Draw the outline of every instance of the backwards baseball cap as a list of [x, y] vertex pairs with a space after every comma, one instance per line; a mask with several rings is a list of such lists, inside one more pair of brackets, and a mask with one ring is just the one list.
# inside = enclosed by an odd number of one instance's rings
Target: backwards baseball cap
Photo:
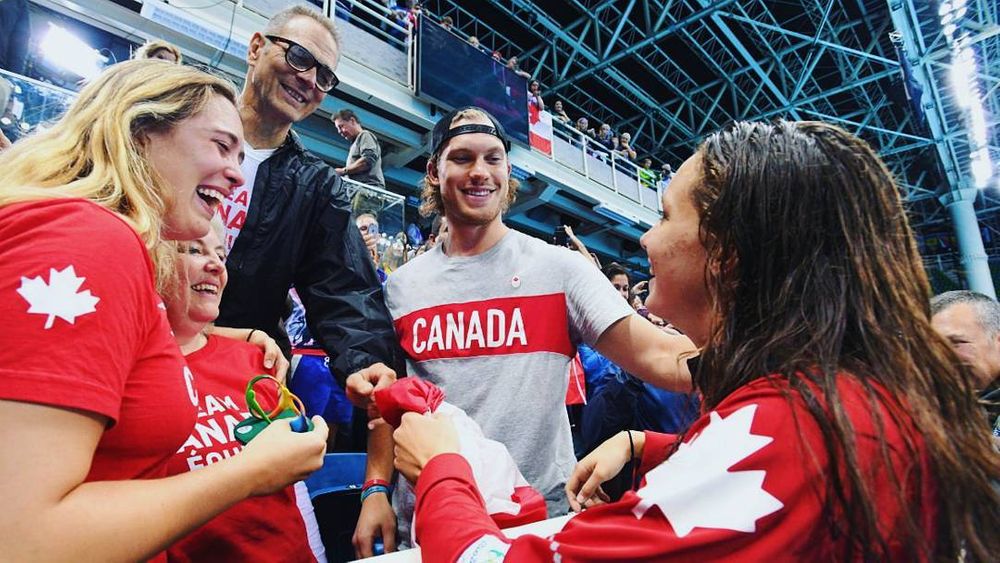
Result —
[[[459, 135], [477, 133], [484, 133], [497, 137], [503, 144], [505, 151], [509, 152], [511, 145], [510, 141], [498, 120], [487, 111], [479, 107], [473, 106], [465, 106], [451, 111], [442, 117], [437, 123], [432, 131], [431, 146], [431, 155], [436, 155], [448, 140]], [[474, 123], [465, 123], [452, 127], [451, 125], [457, 115], [464, 110], [473, 110], [486, 116], [493, 125], [489, 125]]]

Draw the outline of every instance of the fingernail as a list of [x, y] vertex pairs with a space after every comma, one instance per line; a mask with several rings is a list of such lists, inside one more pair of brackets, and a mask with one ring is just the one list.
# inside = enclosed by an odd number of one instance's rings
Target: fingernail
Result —
[[373, 422], [369, 422], [367, 426], [369, 430], [373, 430], [375, 428], [375, 424]]
[[265, 367], [269, 368], [273, 367], [274, 363], [274, 361], [272, 360], [265, 360]]
[[583, 496], [582, 495], [578, 495], [576, 498], [577, 503], [581, 504], [581, 505], [583, 504], [585, 500]]

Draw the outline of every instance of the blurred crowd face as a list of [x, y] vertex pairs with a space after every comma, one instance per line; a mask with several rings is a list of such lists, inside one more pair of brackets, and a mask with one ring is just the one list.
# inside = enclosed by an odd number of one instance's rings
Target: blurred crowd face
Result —
[[691, 198], [692, 189], [700, 177], [701, 157], [697, 153], [682, 165], [671, 184], [671, 189], [663, 192], [663, 213], [660, 221], [646, 232], [640, 240], [649, 257], [651, 279], [648, 284], [649, 292], [645, 304], [649, 312], [660, 317], [669, 317], [673, 323], [699, 346], [705, 342], [708, 330], [710, 309], [705, 277], [707, 255], [699, 237], [700, 218]]
[[204, 236], [210, 227], [210, 222], [223, 200], [244, 182], [240, 167], [243, 155], [243, 130], [239, 115], [234, 105], [224, 97], [216, 95], [208, 102], [203, 110], [165, 131], [149, 133], [144, 142], [150, 164], [163, 181], [168, 202], [164, 220], [166, 237], [173, 240], [190, 240]]
[[[251, 68], [247, 78], [259, 111], [270, 113], [288, 123], [298, 122], [313, 113], [326, 95], [316, 87], [316, 67], [304, 72], [298, 72], [286, 63], [286, 44], [269, 40], [256, 34], [252, 41], [248, 62]], [[276, 35], [299, 44], [311, 53], [317, 62], [335, 70], [339, 57], [339, 48], [327, 29], [318, 22], [308, 17], [297, 17], [290, 20], [286, 26]]]
[[1000, 334], [994, 335], [984, 328], [974, 305], [967, 303], [956, 303], [932, 316], [932, 326], [944, 337], [949, 340], [958, 356], [972, 371], [978, 388], [985, 388], [1000, 375]]
[[615, 288], [627, 302], [629, 299], [629, 289], [630, 287], [627, 275], [623, 274], [619, 274], [612, 277], [610, 281]]
[[[357, 226], [362, 233], [367, 233], [370, 231], [374, 231], [378, 229], [378, 225], [376, 217], [369, 213], [363, 213], [357, 217], [355, 221]], [[371, 225], [375, 225], [375, 229], [370, 229]]]
[[157, 59], [162, 60], [173, 63], [178, 63], [177, 58], [174, 53], [167, 49], [158, 49], [149, 56], [150, 59]]
[[210, 229], [207, 235], [200, 238], [179, 243], [178, 283], [172, 298], [167, 300], [167, 310], [173, 326], [178, 326], [182, 323], [205, 326], [214, 321], [218, 316], [222, 293], [228, 280], [225, 264], [225, 248], [215, 229]]
[[[449, 227], [471, 225], [485, 226], [498, 221], [508, 199], [510, 166], [503, 144], [497, 137], [484, 133], [470, 133], [456, 136], [449, 140], [441, 152], [435, 167], [428, 166], [428, 182], [439, 184]], [[494, 126], [486, 116], [476, 115], [471, 118], [453, 122], [452, 127], [467, 123]]]
[[561, 101], [557, 100], [554, 104], [554, 111], [557, 113], [562, 113], [563, 111], [563, 105]]
[[362, 128], [356, 119], [351, 118], [347, 119], [335, 118], [334, 123], [339, 134], [349, 141], [353, 142], [361, 132]]

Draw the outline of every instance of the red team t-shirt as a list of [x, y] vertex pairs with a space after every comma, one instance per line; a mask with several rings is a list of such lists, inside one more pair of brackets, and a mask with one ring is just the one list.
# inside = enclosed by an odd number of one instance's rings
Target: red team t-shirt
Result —
[[[275, 561], [308, 563], [316, 560], [310, 546], [303, 517], [297, 505], [293, 485], [271, 495], [246, 499], [233, 506], [169, 548], [167, 553], [169, 561]], [[197, 421], [187, 440], [170, 462], [168, 473], [177, 474], [198, 469], [237, 454], [242, 447], [233, 435], [233, 428], [248, 415], [244, 391], [247, 383], [252, 377], [269, 372], [263, 366], [263, 352], [258, 348], [243, 342], [210, 336], [206, 346], [186, 357], [189, 366], [196, 375], [200, 401]], [[260, 385], [258, 398], [263, 408], [273, 408], [273, 403]]]
[[58, 199], [0, 207], [0, 343], [0, 398], [93, 412], [108, 419], [108, 427], [97, 445], [86, 481], [164, 478], [168, 460], [189, 435], [195, 420], [197, 397], [191, 375], [170, 330], [165, 311], [155, 289], [152, 264], [141, 238], [121, 218], [88, 200]]

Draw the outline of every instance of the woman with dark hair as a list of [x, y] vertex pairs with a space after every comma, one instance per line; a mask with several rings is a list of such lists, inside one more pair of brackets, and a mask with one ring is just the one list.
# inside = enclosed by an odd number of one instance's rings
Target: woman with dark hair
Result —
[[533, 79], [529, 82], [528, 95], [529, 103], [535, 106], [540, 112], [546, 108], [540, 92], [540, 84], [538, 80]]
[[[416, 536], [428, 561], [451, 561], [490, 552], [495, 560], [528, 561], [716, 560], [993, 560], [1000, 551], [1000, 499], [991, 484], [1000, 474], [998, 458], [981, 429], [973, 391], [954, 353], [929, 324], [929, 285], [891, 173], [866, 143], [836, 127], [817, 122], [741, 123], [709, 137], [680, 169], [663, 197], [663, 219], [642, 237], [654, 273], [647, 305], [652, 313], [667, 316], [702, 349], [692, 381], [703, 397], [703, 414], [682, 436], [629, 432], [616, 435], [579, 463], [566, 487], [572, 507], [591, 507], [551, 537], [522, 536], [511, 542], [486, 517], [467, 465], [456, 452], [454, 433], [446, 419], [409, 414], [396, 434], [396, 466], [417, 485]], [[643, 486], [613, 504], [603, 504], [600, 483], [616, 475], [629, 459], [639, 459]]]

